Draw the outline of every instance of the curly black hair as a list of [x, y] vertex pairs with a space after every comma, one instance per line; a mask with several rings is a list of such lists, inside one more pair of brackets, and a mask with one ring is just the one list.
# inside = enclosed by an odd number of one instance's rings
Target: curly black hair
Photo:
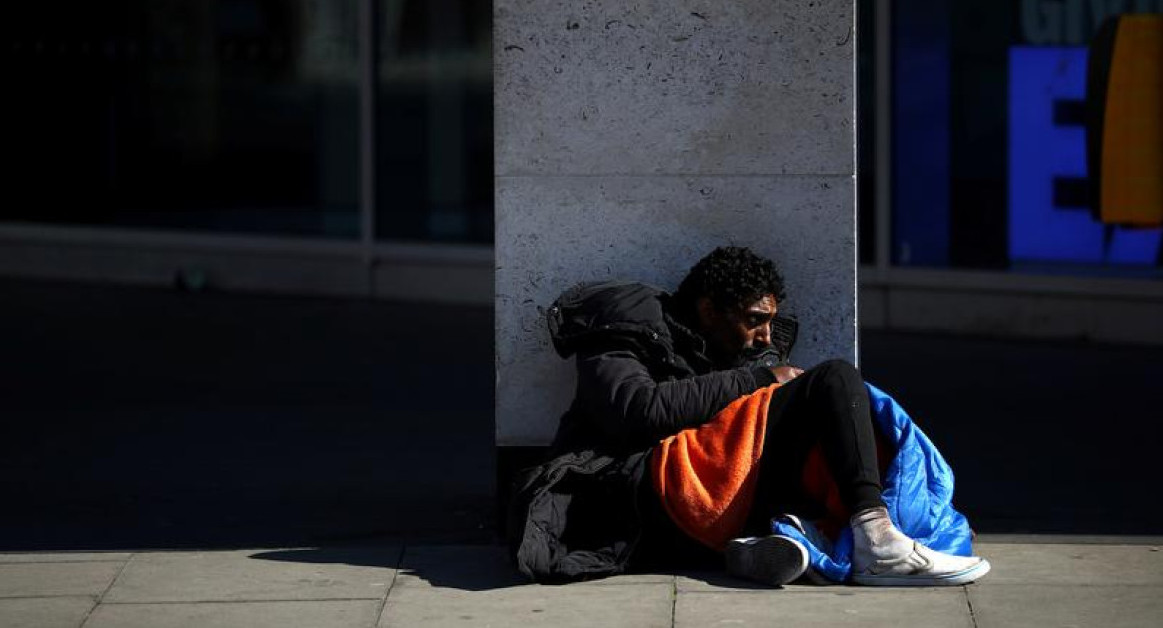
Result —
[[773, 261], [757, 255], [745, 247], [728, 246], [717, 248], [697, 262], [681, 282], [675, 295], [678, 302], [685, 310], [691, 311], [699, 298], [706, 296], [720, 310], [746, 306], [769, 294], [774, 295], [777, 301], [782, 302], [785, 296], [783, 280]]

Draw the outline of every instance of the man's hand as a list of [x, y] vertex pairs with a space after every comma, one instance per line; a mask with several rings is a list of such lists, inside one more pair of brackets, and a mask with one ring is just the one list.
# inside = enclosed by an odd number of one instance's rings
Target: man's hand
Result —
[[804, 372], [803, 369], [792, 366], [779, 366], [770, 368], [776, 379], [779, 384], [784, 384], [790, 381]]

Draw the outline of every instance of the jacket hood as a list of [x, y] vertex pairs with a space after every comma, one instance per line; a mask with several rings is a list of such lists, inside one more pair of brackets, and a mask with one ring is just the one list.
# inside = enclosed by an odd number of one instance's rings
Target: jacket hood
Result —
[[557, 353], [564, 358], [570, 357], [586, 342], [598, 334], [623, 333], [648, 335], [653, 340], [671, 337], [665, 322], [662, 299], [668, 296], [666, 292], [646, 284], [618, 281], [582, 282], [564, 292], [549, 309], [547, 319], [552, 340]]

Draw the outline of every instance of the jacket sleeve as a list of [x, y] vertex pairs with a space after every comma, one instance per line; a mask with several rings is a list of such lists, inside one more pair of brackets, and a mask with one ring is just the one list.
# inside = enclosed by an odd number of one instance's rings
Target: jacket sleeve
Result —
[[684, 429], [704, 424], [735, 399], [775, 382], [774, 377], [767, 368], [742, 368], [720, 371], [673, 381], [655, 382], [646, 367], [631, 350], [615, 350], [578, 357], [578, 398], [584, 401], [588, 415], [598, 422], [597, 426], [606, 437], [620, 444], [649, 446]]

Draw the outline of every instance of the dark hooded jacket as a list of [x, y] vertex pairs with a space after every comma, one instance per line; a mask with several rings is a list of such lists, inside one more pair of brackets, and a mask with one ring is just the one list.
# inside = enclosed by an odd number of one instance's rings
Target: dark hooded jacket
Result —
[[767, 367], [745, 367], [718, 371], [706, 356], [705, 340], [685, 325], [674, 297], [656, 288], [639, 283], [601, 282], [581, 284], [563, 293], [548, 311], [548, 321], [555, 350], [564, 358], [574, 357], [577, 365], [577, 388], [573, 403], [561, 419], [548, 462], [519, 475], [510, 513], [510, 543], [519, 569], [532, 579], [546, 583], [608, 576], [624, 571], [643, 531], [637, 499], [643, 481], [649, 481], [647, 467], [650, 449], [664, 438], [706, 422], [735, 399], [776, 381]]

